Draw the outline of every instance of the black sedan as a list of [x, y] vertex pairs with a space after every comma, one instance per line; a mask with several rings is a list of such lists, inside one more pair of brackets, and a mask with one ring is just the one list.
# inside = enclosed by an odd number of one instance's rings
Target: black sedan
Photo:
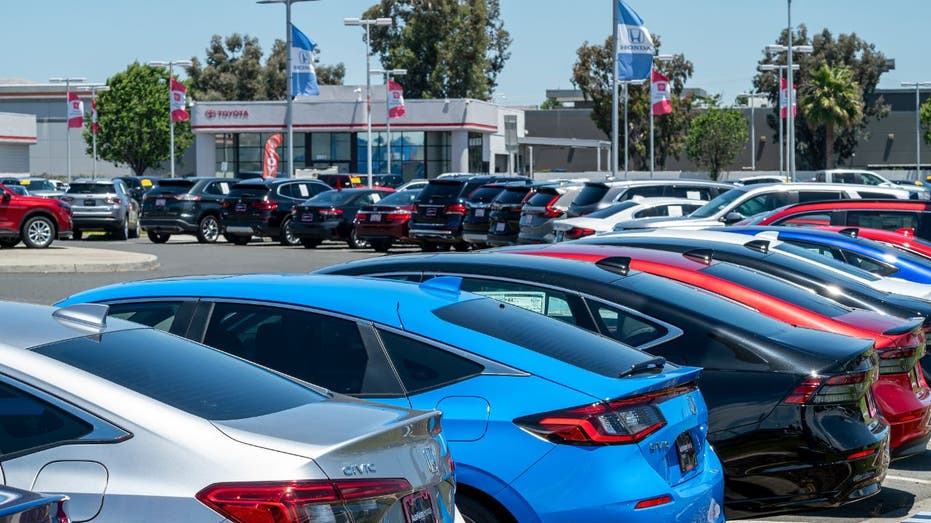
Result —
[[597, 264], [494, 252], [487, 253], [398, 256], [360, 260], [321, 269], [320, 273], [377, 276], [418, 281], [440, 275], [463, 277], [462, 289], [491, 296], [614, 338], [678, 364], [704, 367], [700, 386], [710, 410], [709, 437], [724, 465], [726, 477], [726, 506], [729, 518], [751, 513], [783, 511], [803, 507], [837, 506], [878, 493], [889, 462], [888, 425], [877, 412], [870, 388], [877, 375], [877, 359], [871, 341], [794, 327], [727, 300], [665, 278], [629, 270], [622, 261]]
[[305, 248], [315, 248], [325, 240], [344, 241], [352, 248], [368, 248], [368, 242], [357, 237], [354, 221], [357, 213], [362, 207], [375, 204], [383, 198], [393, 193], [393, 188], [365, 188], [332, 190], [321, 193], [292, 208], [291, 232]]

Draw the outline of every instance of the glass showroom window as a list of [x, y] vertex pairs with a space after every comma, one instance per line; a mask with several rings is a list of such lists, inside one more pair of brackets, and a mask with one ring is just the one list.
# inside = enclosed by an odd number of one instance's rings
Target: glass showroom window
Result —
[[215, 139], [216, 160], [215, 171], [217, 176], [226, 176], [236, 172], [235, 138], [235, 134], [216, 134]]
[[[241, 133], [239, 137], [238, 158], [239, 166], [238, 173], [240, 177], [261, 176], [263, 166], [264, 146], [269, 137], [275, 134], [282, 134], [283, 140], [277, 150], [279, 155], [279, 172], [286, 172], [288, 168], [288, 155], [287, 138], [285, 133], [271, 133]], [[300, 168], [305, 165], [305, 151], [303, 134], [295, 133], [294, 162], [295, 168]]]
[[317, 169], [325, 169], [334, 166], [338, 168], [339, 173], [349, 173], [352, 157], [351, 141], [352, 137], [351, 133], [340, 133], [318, 132], [310, 135], [311, 156], [308, 165]]
[[451, 170], [451, 134], [448, 132], [428, 132], [426, 135], [425, 145], [426, 173], [428, 178], [433, 178], [440, 174]]

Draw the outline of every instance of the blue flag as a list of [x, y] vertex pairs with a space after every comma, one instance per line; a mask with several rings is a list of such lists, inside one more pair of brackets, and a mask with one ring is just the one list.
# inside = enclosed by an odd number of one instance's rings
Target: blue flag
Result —
[[292, 24], [291, 29], [292, 42], [290, 51], [291, 63], [291, 70], [290, 75], [293, 96], [315, 96], [320, 94], [314, 66], [314, 51], [316, 44]]
[[639, 15], [621, 0], [617, 0], [618, 20], [616, 50], [618, 65], [618, 81], [633, 81], [649, 79], [652, 66], [652, 58], [654, 54], [654, 45], [650, 34]]

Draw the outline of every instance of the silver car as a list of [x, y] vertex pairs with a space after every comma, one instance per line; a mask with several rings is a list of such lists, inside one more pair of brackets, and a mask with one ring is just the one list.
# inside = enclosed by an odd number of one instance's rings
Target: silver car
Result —
[[140, 207], [130, 194], [123, 181], [116, 179], [78, 179], [71, 183], [68, 190], [61, 199], [71, 205], [73, 216], [73, 238], [80, 241], [85, 231], [102, 231], [112, 234], [118, 241], [138, 237], [140, 229], [139, 220]]
[[365, 402], [332, 393], [202, 345], [147, 327], [106, 316], [109, 308], [93, 303], [60, 308], [0, 301], [0, 399], [0, 476], [8, 486], [69, 496], [64, 508], [74, 521], [125, 523], [135, 521], [242, 523], [273, 521], [281, 523], [331, 522], [451, 522], [455, 516], [452, 465], [436, 411], [419, 411]]

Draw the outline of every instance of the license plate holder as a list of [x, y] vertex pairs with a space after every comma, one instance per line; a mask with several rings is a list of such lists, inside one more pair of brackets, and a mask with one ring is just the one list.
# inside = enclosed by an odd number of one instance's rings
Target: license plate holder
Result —
[[437, 519], [434, 504], [427, 489], [404, 497], [401, 500], [406, 523], [436, 523]]
[[680, 471], [684, 474], [693, 470], [697, 467], [697, 456], [693, 440], [689, 432], [683, 432], [677, 437], [675, 442], [680, 469]]
[[480, 209], [476, 209], [474, 215], [476, 217], [484, 217], [485, 215], [485, 209], [484, 209], [478, 208]]
[[521, 216], [520, 221], [520, 225], [530, 225], [532, 222], [532, 215], [526, 214]]
[[313, 222], [314, 220], [314, 214], [312, 213], [303, 213], [301, 217], [301, 221], [304, 222]]
[[84, 200], [84, 206], [95, 206], [96, 204], [96, 200], [92, 199], [87, 199], [89, 200]]
[[495, 232], [500, 233], [504, 232], [507, 225], [503, 222], [499, 222], [495, 224]]
[[164, 207], [166, 204], [166, 200], [163, 198], [159, 198], [155, 200], [155, 203], [156, 207]]
[[425, 209], [425, 216], [430, 217], [436, 217], [438, 214], [438, 209], [434, 207], [429, 207]]
[[370, 215], [370, 221], [373, 222], [381, 222], [382, 220], [382, 215], [377, 213], [375, 213]]

